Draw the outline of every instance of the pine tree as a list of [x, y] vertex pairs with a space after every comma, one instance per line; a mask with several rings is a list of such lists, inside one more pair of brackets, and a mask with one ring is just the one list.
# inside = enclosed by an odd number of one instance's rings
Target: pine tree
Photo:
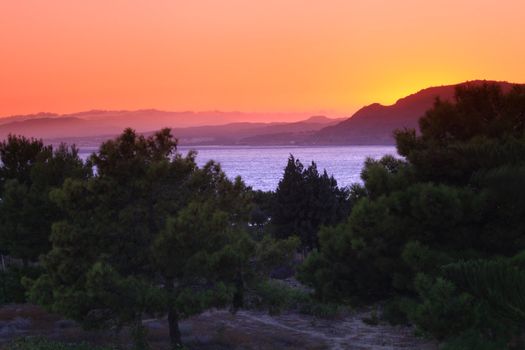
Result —
[[349, 206], [349, 193], [347, 189], [338, 188], [336, 180], [328, 175], [325, 170], [321, 176], [314, 161], [306, 170], [302, 163], [291, 155], [288, 160], [283, 176], [278, 185], [275, 195], [271, 219], [276, 238], [286, 238], [294, 235], [300, 237], [303, 249], [308, 251], [318, 247], [318, 240], [317, 233], [322, 225], [333, 225], [339, 222], [348, 214]]
[[172, 348], [179, 348], [181, 344], [178, 320], [201, 311], [211, 306], [231, 303], [235, 293], [242, 292], [244, 274], [254, 247], [245, 230], [251, 209], [249, 193], [240, 178], [230, 182], [218, 165], [212, 162], [199, 169], [195, 162], [195, 153], [191, 152], [185, 157], [176, 152], [176, 142], [169, 131], [165, 129], [148, 138], [138, 135], [128, 128], [118, 138], [105, 142], [89, 161], [97, 170], [95, 175], [86, 179], [68, 179], [61, 188], [51, 192], [52, 201], [67, 215], [54, 224], [51, 238], [52, 248], [42, 261], [47, 272], [35, 281], [29, 282], [31, 299], [82, 323], [86, 327], [119, 328], [125, 325], [132, 326], [136, 349], [146, 346], [142, 318], [145, 313], [168, 315]]
[[0, 153], [1, 161], [0, 172], [2, 200], [0, 202], [0, 241], [4, 252], [14, 257], [22, 259], [26, 264], [30, 261], [36, 261], [40, 255], [47, 252], [50, 248], [49, 240], [52, 223], [60, 219], [62, 214], [58, 207], [50, 201], [49, 195], [53, 188], [61, 187], [66, 178], [84, 178], [88, 176], [89, 171], [78, 156], [78, 150], [74, 147], [68, 147], [62, 144], [54, 151], [52, 146], [45, 146], [41, 140], [30, 139], [10, 135], [6, 141], [0, 143]]

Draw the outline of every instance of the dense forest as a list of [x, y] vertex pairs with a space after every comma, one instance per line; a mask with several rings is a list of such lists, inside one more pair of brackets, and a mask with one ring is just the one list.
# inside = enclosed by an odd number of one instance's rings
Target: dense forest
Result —
[[[419, 121], [419, 128], [394, 131], [398, 154], [366, 160], [361, 174], [362, 182], [343, 189], [326, 171], [319, 171], [315, 163], [304, 165], [291, 154], [275, 192], [254, 191], [239, 178], [229, 179], [213, 160], [200, 168], [196, 163], [197, 153], [179, 154], [176, 140], [168, 128], [146, 138], [127, 128], [119, 137], [106, 142], [84, 163], [74, 146], [49, 147], [40, 140], [11, 135], [0, 144], [0, 253], [17, 263], [2, 267], [0, 302], [32, 302], [80, 323], [86, 328], [119, 329], [130, 327], [136, 349], [147, 349], [147, 334], [142, 322], [145, 317], [167, 317], [172, 349], [183, 348], [178, 321], [213, 307], [230, 308], [233, 313], [242, 308], [262, 308], [274, 313], [293, 304], [313, 314], [327, 314], [341, 306], [380, 305], [380, 320], [396, 324], [415, 324], [419, 335], [439, 340], [443, 349], [522, 349], [525, 345], [525, 101], [525, 88], [517, 86], [505, 94], [496, 84], [457, 86], [454, 101], [437, 101]], [[298, 296], [274, 280], [295, 277], [311, 292]]]

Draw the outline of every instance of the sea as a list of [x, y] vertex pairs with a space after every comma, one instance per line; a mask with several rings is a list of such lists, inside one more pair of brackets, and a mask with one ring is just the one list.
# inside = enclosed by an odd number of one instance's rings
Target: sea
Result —
[[[360, 175], [364, 162], [367, 157], [378, 159], [387, 154], [398, 156], [395, 147], [380, 145], [376, 146], [197, 146], [191, 147], [179, 146], [178, 151], [185, 154], [190, 150], [198, 151], [197, 162], [200, 167], [210, 160], [219, 162], [227, 176], [232, 179], [240, 175], [246, 184], [254, 189], [267, 191], [276, 189], [279, 181], [282, 177], [288, 159], [291, 154], [306, 166], [315, 161], [320, 172], [326, 169], [327, 173], [334, 176], [340, 186], [348, 186], [352, 184], [361, 182]], [[80, 148], [80, 156], [85, 159], [97, 149], [94, 148]]]

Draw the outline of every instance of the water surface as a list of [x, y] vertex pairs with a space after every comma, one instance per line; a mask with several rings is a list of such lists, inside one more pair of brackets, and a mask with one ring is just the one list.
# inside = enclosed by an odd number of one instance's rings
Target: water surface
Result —
[[[347, 186], [356, 182], [360, 182], [360, 174], [364, 161], [368, 156], [377, 159], [387, 154], [396, 154], [395, 146], [270, 146], [200, 146], [190, 147], [180, 146], [179, 151], [185, 154], [191, 149], [198, 150], [197, 163], [201, 166], [212, 159], [221, 163], [223, 169], [229, 178], [233, 178], [240, 175], [247, 185], [251, 186], [255, 189], [266, 190], [274, 190], [282, 176], [288, 158], [291, 153], [306, 166], [315, 161], [320, 172], [324, 169], [337, 180], [340, 186]], [[80, 149], [83, 159], [96, 149]]]

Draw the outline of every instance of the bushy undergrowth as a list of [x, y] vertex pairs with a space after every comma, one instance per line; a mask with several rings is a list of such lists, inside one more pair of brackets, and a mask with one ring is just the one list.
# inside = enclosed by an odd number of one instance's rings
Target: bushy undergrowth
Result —
[[414, 302], [407, 298], [401, 298], [397, 297], [399, 298], [394, 298], [386, 302], [384, 306], [383, 311], [381, 316], [383, 320], [393, 325], [406, 325], [410, 323], [408, 315], [409, 310], [413, 307]]
[[476, 305], [471, 295], [457, 291], [456, 287], [450, 282], [441, 278], [434, 279], [419, 274], [415, 281], [417, 290], [421, 298], [421, 302], [414, 306], [409, 312], [409, 317], [417, 326], [422, 331], [440, 340], [447, 338], [460, 333], [475, 323], [476, 319], [475, 309]]
[[320, 318], [334, 318], [340, 315], [342, 310], [340, 305], [329, 303], [323, 303], [316, 300], [306, 291], [291, 287], [280, 281], [270, 280], [259, 284], [255, 289], [256, 301], [254, 307], [267, 309], [270, 314], [275, 315], [285, 311], [297, 311], [303, 314], [310, 315]]
[[34, 278], [40, 275], [41, 269], [34, 267], [12, 267], [4, 271], [0, 272], [0, 304], [15, 303], [21, 303], [26, 301], [26, 290], [21, 281], [23, 277], [27, 277]]
[[4, 350], [115, 350], [115, 348], [107, 347], [96, 347], [92, 345], [86, 344], [70, 344], [61, 342], [53, 341], [48, 340], [43, 338], [21, 338], [9, 344]]
[[279, 281], [270, 280], [258, 284], [255, 288], [256, 301], [254, 306], [261, 308], [267, 308], [270, 314], [278, 314], [285, 310], [298, 308], [300, 304], [308, 302], [309, 298], [308, 294], [300, 290], [292, 288]]
[[508, 348], [506, 342], [503, 340], [489, 340], [484, 337], [478, 332], [474, 330], [471, 330], [459, 336], [453, 338], [446, 342], [441, 348], [441, 350], [499, 350]]
[[343, 307], [340, 305], [332, 303], [321, 303], [311, 299], [308, 303], [301, 305], [299, 312], [303, 314], [310, 315], [320, 318], [330, 319], [335, 318], [341, 315]]

